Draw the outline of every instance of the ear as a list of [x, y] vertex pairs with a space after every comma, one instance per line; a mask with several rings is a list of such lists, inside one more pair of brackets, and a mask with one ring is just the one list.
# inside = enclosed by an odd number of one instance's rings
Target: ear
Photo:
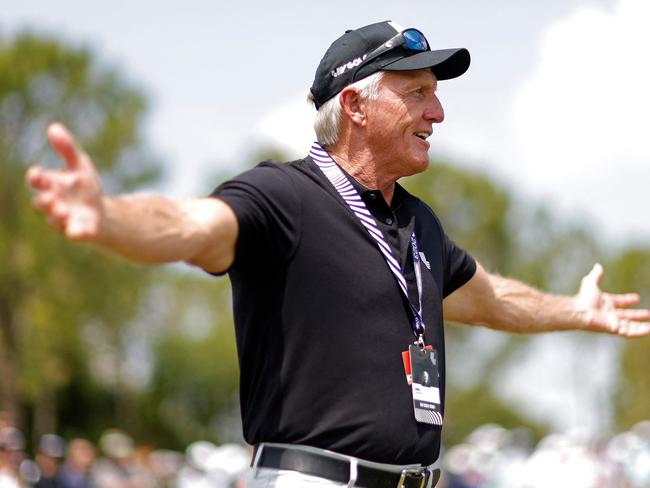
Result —
[[366, 109], [364, 101], [360, 96], [356, 88], [348, 86], [342, 90], [339, 96], [339, 99], [343, 112], [352, 123], [360, 127], [364, 126], [366, 122]]

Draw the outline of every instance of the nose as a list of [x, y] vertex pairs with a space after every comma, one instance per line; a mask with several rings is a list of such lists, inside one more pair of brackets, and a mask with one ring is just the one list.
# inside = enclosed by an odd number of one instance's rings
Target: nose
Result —
[[429, 103], [426, 108], [423, 116], [427, 121], [431, 121], [434, 123], [439, 123], [443, 122], [444, 118], [444, 110], [442, 105], [439, 99], [435, 93], [433, 93]]

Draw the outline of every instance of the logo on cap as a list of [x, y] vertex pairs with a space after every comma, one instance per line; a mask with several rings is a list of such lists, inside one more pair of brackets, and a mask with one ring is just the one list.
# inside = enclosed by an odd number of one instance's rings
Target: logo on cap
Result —
[[353, 68], [358, 66], [364, 61], [368, 54], [364, 54], [362, 57], [358, 57], [353, 60], [343, 64], [343, 65], [339, 66], [330, 72], [332, 77], [336, 78], [341, 75], [346, 71]]

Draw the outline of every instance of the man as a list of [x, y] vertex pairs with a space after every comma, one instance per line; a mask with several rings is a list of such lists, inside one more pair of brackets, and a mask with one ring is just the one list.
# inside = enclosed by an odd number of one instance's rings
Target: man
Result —
[[579, 293], [574, 297], [547, 295], [516, 281], [489, 274], [469, 255], [446, 236], [432, 210], [395, 183], [400, 178], [426, 170], [432, 125], [443, 121], [445, 115], [436, 94], [437, 81], [462, 75], [470, 64], [466, 49], [431, 51], [425, 38], [417, 29], [404, 29], [389, 21], [346, 32], [332, 44], [318, 67], [310, 95], [318, 111], [316, 126], [317, 140], [307, 158], [287, 164], [266, 162], [219, 187], [211, 198], [174, 201], [157, 196], [104, 196], [94, 166], [61, 125], [53, 124], [47, 132], [51, 143], [68, 167], [62, 171], [28, 170], [27, 183], [37, 192], [34, 203], [52, 225], [70, 239], [89, 241], [141, 263], [158, 263], [182, 260], [215, 274], [229, 272], [233, 286], [236, 334], [241, 373], [242, 416], [246, 440], [254, 445], [255, 486], [423, 486], [436, 481], [427, 468], [438, 456], [444, 407], [444, 319], [516, 332], [534, 332], [575, 329], [634, 336], [650, 334], [650, 311], [624, 309], [639, 302], [636, 294], [610, 295], [598, 289], [603, 270], [598, 264], [583, 280]]

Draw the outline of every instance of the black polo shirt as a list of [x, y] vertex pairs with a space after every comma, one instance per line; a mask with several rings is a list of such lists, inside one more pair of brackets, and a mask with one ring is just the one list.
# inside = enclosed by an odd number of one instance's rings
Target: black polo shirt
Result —
[[[240, 224], [235, 260], [229, 272], [232, 281], [236, 335], [241, 374], [241, 407], [245, 440], [250, 443], [277, 442], [315, 446], [377, 462], [399, 464], [433, 464], [439, 453], [441, 427], [415, 422], [410, 387], [406, 381], [400, 353], [414, 340], [407, 304], [377, 245], [310, 157], [289, 163], [265, 162], [218, 187], [213, 194], [227, 203], [234, 211]], [[441, 394], [444, 402], [444, 347], [442, 299], [471, 278], [476, 268], [474, 260], [446, 236], [437, 218], [429, 207], [397, 185], [391, 207], [386, 204], [379, 191], [368, 190], [352, 180], [401, 262], [413, 301], [418, 302], [409, 239], [414, 229], [423, 258], [423, 315], [426, 326], [426, 340], [439, 351], [441, 368]]]

